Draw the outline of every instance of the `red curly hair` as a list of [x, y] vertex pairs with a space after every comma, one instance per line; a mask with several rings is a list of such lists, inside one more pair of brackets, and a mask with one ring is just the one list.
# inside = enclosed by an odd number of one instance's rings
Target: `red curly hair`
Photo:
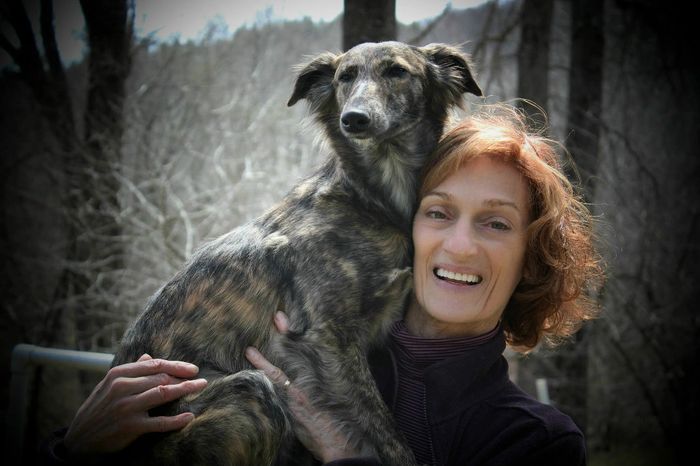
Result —
[[521, 112], [506, 104], [491, 104], [461, 121], [446, 132], [425, 170], [419, 196], [423, 197], [470, 160], [479, 157], [492, 157], [514, 165], [527, 180], [530, 193], [530, 221], [527, 232], [528, 241], [522, 278], [503, 313], [502, 322], [508, 343], [519, 351], [531, 350], [543, 339], [552, 345], [575, 333], [584, 321], [594, 318], [598, 312], [598, 305], [592, 297], [603, 283], [604, 275], [601, 258], [596, 249], [592, 215], [564, 173], [562, 163], [557, 152], [558, 144], [536, 132], [530, 131]]

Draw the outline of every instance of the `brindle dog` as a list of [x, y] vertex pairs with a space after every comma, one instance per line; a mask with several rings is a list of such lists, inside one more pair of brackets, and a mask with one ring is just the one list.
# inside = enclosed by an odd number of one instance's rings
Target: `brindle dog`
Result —
[[[390, 323], [401, 316], [411, 284], [411, 223], [420, 171], [441, 135], [450, 107], [461, 105], [463, 93], [482, 94], [471, 73], [468, 58], [457, 48], [436, 43], [420, 48], [397, 42], [361, 44], [342, 54], [323, 53], [301, 68], [288, 106], [306, 98], [329, 143], [328, 158], [313, 175], [301, 182], [277, 205], [261, 217], [202, 247], [179, 273], [157, 293], [125, 335], [113, 364], [135, 361], [141, 355], [194, 362], [210, 383], [204, 391], [171, 404], [162, 413], [193, 411], [197, 418], [179, 432], [145, 437], [126, 453], [130, 460], [137, 457], [150, 464], [206, 464], [259, 465], [300, 463], [307, 455], [289, 454], [299, 449], [291, 416], [287, 410], [284, 388], [273, 385], [260, 371], [254, 371], [243, 355], [247, 346], [257, 347], [313, 400], [314, 407], [331, 412], [356, 449], [379, 457], [384, 465], [407, 466], [415, 463], [374, 384], [366, 359], [368, 349], [382, 340]], [[272, 321], [275, 311], [284, 311], [290, 319], [290, 333], [283, 336], [275, 331]]]

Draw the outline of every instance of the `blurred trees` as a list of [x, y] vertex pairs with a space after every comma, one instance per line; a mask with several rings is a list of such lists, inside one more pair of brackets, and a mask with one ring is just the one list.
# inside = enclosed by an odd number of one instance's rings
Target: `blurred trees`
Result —
[[[563, 45], [553, 40], [536, 48], [551, 48], [546, 54], [550, 78], [562, 65], [567, 71], [564, 81], [553, 80], [540, 92], [541, 106], [548, 108], [553, 124], [569, 128], [563, 133], [570, 156], [577, 165], [584, 195], [601, 221], [598, 231], [609, 267], [609, 279], [601, 297], [604, 309], [600, 319], [587, 325], [570, 344], [551, 352], [540, 349], [524, 366], [533, 372], [528, 377], [549, 377], [552, 401], [585, 428], [594, 463], [608, 461], [614, 464], [680, 464], [684, 449], [688, 455], [698, 413], [698, 342], [700, 323], [691, 310], [698, 294], [696, 284], [699, 277], [697, 205], [700, 163], [696, 157], [700, 114], [697, 61], [690, 57], [690, 26], [680, 11], [662, 8], [650, 2], [561, 0], [556, 2], [551, 26], [543, 26], [556, 36], [561, 28], [570, 32]], [[540, 2], [523, 0], [522, 40], [538, 41], [527, 34], [529, 6]], [[540, 72], [521, 67], [518, 72], [536, 75]], [[520, 52], [533, 53], [524, 42]], [[528, 98], [522, 86], [518, 92]]]
[[[119, 211], [117, 174], [119, 169], [124, 117], [123, 112], [126, 79], [129, 74], [132, 22], [127, 1], [82, 1], [88, 36], [88, 79], [82, 125], [78, 124], [79, 113], [75, 107], [62, 61], [57, 46], [54, 25], [54, 6], [52, 1], [46, 0], [40, 2], [40, 30], [41, 44], [37, 44], [28, 13], [21, 1], [13, 0], [2, 6], [3, 19], [13, 28], [19, 44], [15, 45], [4, 35], [0, 44], [15, 62], [21, 78], [31, 91], [47, 126], [54, 138], [59, 180], [62, 188], [59, 194], [66, 239], [62, 272], [51, 303], [45, 316], [46, 328], [40, 340], [43, 344], [77, 346], [76, 325], [82, 326], [85, 332], [94, 334], [100, 327], [89, 310], [108, 306], [119, 292], [113, 289], [112, 273], [123, 271], [122, 254], [119, 244], [120, 230], [117, 220]], [[101, 301], [85, 302], [83, 298], [95, 287], [101, 288], [91, 295], [102, 297]]]
[[[11, 25], [17, 40], [1, 35], [0, 43], [17, 65], [2, 75], [0, 124], [4, 151], [2, 159], [2, 262], [4, 351], [18, 341], [110, 351], [147, 298], [177, 270], [198, 245], [260, 214], [323, 157], [324, 143], [314, 144], [316, 129], [306, 129], [304, 104], [286, 108], [294, 77], [293, 66], [317, 52], [341, 50], [342, 20], [324, 24], [301, 21], [278, 24], [261, 22], [231, 35], [215, 22], [200, 42], [155, 43], [147, 37], [129, 45], [104, 37], [112, 46], [97, 53], [131, 73], [103, 80], [114, 90], [91, 105], [89, 95], [104, 93], [88, 83], [101, 70], [90, 54], [87, 62], [62, 67], [51, 33], [51, 1], [41, 1], [40, 28], [33, 31], [19, 0], [1, 3], [2, 20]], [[604, 312], [564, 353], [539, 351], [528, 358], [540, 361], [529, 377], [549, 377], [552, 402], [584, 423], [593, 461], [603, 453], [619, 464], [665, 463], [672, 451], [691, 446], [700, 390], [697, 358], [700, 324], [694, 312], [698, 279], [698, 160], [700, 95], [697, 84], [698, 66], [689, 46], [693, 29], [681, 10], [664, 9], [649, 1], [525, 0], [487, 3], [475, 9], [447, 11], [431, 24], [396, 25], [398, 40], [462, 44], [474, 57], [478, 80], [489, 100], [529, 97], [548, 111], [554, 135], [561, 137], [582, 171], [589, 200], [599, 216], [610, 277], [603, 296]], [[126, 2], [109, 2], [90, 23], [118, 16], [118, 23], [87, 30], [89, 42], [99, 33], [130, 36], [130, 16], [109, 10]], [[72, 333], [57, 329], [58, 309], [88, 309]], [[364, 24], [372, 17], [365, 9], [354, 21]], [[629, 456], [623, 459], [616, 453], [626, 448]], [[57, 417], [54, 427], [68, 421]]]
[[700, 323], [696, 311], [700, 273], [698, 250], [698, 200], [700, 196], [700, 160], [697, 156], [700, 121], [700, 67], [694, 57], [692, 20], [681, 9], [660, 7], [654, 1], [619, 1], [605, 3], [603, 91], [598, 152], [595, 201], [609, 226], [606, 238], [610, 276], [604, 297], [604, 317], [592, 330], [595, 334], [590, 354], [589, 397], [597, 402], [589, 407], [590, 417], [596, 421], [588, 431], [595, 433], [593, 448], [612, 451], [619, 445], [633, 445], [645, 451], [666, 449], [676, 455], [677, 465], [690, 455], [700, 413], [699, 405], [700, 389], [698, 350]]
[[[55, 281], [39, 283], [51, 297], [35, 309], [13, 308], [27, 299], [28, 289], [14, 288], [17, 270], [11, 271], [12, 277], [3, 293], [3, 299], [9, 299], [16, 317], [29, 326], [41, 326], [31, 340], [42, 345], [90, 349], [83, 339], [86, 334], [90, 341], [99, 341], [100, 333], [120, 310], [114, 297], [120, 294], [118, 275], [124, 272], [121, 236], [118, 174], [120, 170], [126, 81], [130, 67], [133, 22], [128, 1], [94, 0], [81, 2], [87, 30], [88, 60], [88, 82], [85, 88], [84, 109], [77, 110], [56, 42], [54, 3], [50, 0], [39, 2], [39, 34], [35, 34], [29, 13], [21, 0], [10, 0], [0, 8], [3, 22], [10, 26], [16, 38], [15, 43], [5, 35], [0, 36], [0, 45], [13, 60], [20, 79], [30, 90], [43, 121], [38, 127], [45, 127], [53, 139], [42, 148], [51, 152], [52, 176], [56, 186], [49, 188], [50, 194], [57, 197], [55, 219], [62, 245], [51, 252], [58, 258]], [[48, 415], [65, 416], [75, 410], [70, 401], [82, 399], [76, 379], [50, 369], [42, 370], [37, 373], [37, 380], [47, 379], [54, 390], [61, 390], [62, 404], [53, 393], [40, 390], [41, 384], [35, 384], [31, 405], [46, 404]], [[16, 251], [4, 250], [3, 255], [13, 257]], [[21, 165], [27, 161], [16, 160]]]

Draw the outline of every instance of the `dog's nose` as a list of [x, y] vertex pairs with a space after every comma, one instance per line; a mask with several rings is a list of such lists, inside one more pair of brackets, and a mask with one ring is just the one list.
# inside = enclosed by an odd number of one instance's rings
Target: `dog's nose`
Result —
[[343, 129], [351, 133], [357, 133], [366, 131], [369, 127], [370, 123], [369, 115], [365, 112], [360, 110], [348, 110], [341, 115], [341, 121]]

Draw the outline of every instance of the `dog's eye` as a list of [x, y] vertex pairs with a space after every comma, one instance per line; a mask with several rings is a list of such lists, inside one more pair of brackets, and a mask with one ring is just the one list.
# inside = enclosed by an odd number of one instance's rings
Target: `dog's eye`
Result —
[[338, 77], [338, 81], [346, 83], [350, 82], [354, 79], [354, 75], [352, 72], [348, 71], [343, 71]]
[[391, 65], [386, 71], [386, 76], [392, 78], [400, 78], [405, 77], [408, 73], [408, 71], [403, 67], [399, 65]]

